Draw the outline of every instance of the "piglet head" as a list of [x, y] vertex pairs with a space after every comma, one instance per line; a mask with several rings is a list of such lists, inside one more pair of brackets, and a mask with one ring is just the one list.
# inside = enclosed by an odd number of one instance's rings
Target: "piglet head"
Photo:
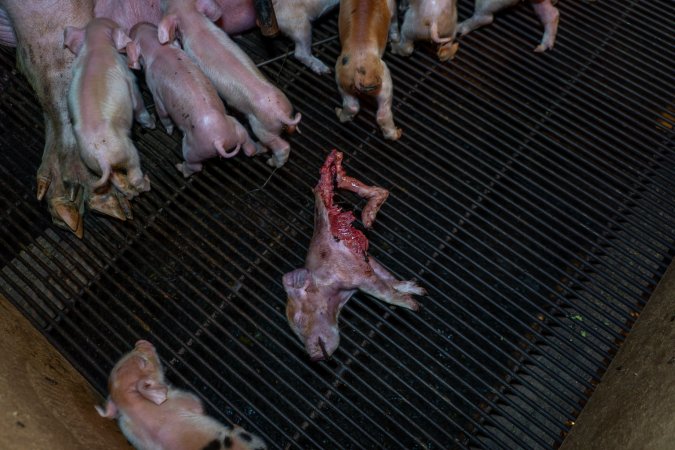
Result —
[[338, 314], [343, 302], [335, 302], [325, 290], [318, 287], [311, 282], [311, 272], [304, 267], [285, 274], [282, 281], [288, 297], [286, 308], [287, 319], [291, 328], [304, 344], [307, 352], [313, 361], [327, 360], [338, 347], [340, 338], [337, 323]]
[[165, 382], [162, 368], [156, 350], [150, 342], [143, 340], [139, 340], [132, 351], [121, 358], [112, 370], [109, 380], [109, 390], [111, 399], [116, 405], [133, 403], [142, 400], [147, 400], [159, 405], [167, 399], [168, 387]]

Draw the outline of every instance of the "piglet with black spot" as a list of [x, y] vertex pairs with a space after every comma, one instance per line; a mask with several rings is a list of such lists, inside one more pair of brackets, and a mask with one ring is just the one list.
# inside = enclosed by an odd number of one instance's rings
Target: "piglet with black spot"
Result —
[[153, 345], [146, 340], [139, 340], [132, 351], [123, 356], [114, 367], [109, 378], [109, 396], [104, 408], [95, 407], [101, 416], [112, 419], [116, 417], [121, 430], [130, 443], [138, 450], [215, 450], [228, 449], [245, 450], [252, 449], [261, 450], [267, 448], [262, 440], [239, 427], [232, 428], [224, 425], [209, 416], [205, 415], [201, 401], [194, 395], [188, 392], [176, 389], [166, 383], [159, 357]]
[[347, 175], [342, 167], [343, 154], [333, 149], [321, 169], [321, 178], [314, 189], [315, 207], [314, 232], [304, 267], [285, 274], [282, 281], [288, 297], [286, 308], [287, 318], [292, 329], [303, 342], [311, 360], [327, 359], [338, 347], [340, 338], [337, 323], [340, 311], [352, 295], [360, 290], [388, 303], [417, 311], [419, 306], [410, 294], [425, 295], [425, 290], [412, 281], [400, 281], [372, 257], [367, 254], [368, 242], [364, 234], [351, 225], [355, 218], [351, 211], [345, 212], [333, 202], [334, 186], [353, 192], [369, 200], [362, 212], [362, 223], [367, 228], [371, 227], [378, 211], [388, 196], [388, 191], [380, 187], [367, 185]]

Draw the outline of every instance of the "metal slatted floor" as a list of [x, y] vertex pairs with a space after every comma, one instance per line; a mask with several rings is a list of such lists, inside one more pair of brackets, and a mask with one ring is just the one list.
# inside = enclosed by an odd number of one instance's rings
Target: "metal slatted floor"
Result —
[[[134, 130], [152, 191], [133, 201], [135, 220], [124, 223], [89, 215], [83, 241], [52, 227], [44, 205], [36, 203], [34, 174], [44, 145], [41, 113], [26, 81], [13, 71], [14, 53], [4, 48], [0, 54], [0, 175], [0, 292], [14, 302], [103, 394], [111, 365], [140, 337], [153, 341], [167, 364], [170, 381], [200, 394], [211, 414], [262, 435], [273, 448], [423, 448], [478, 447], [547, 448], [560, 443], [673, 256], [675, 247], [674, 40], [675, 5], [668, 1], [612, 3], [568, 0], [560, 3], [561, 25], [555, 50], [542, 56], [532, 52], [542, 30], [527, 4], [498, 16], [495, 23], [462, 39], [456, 60], [446, 65], [435, 61], [433, 48], [421, 44], [409, 60], [386, 54], [395, 85], [394, 116], [405, 135], [396, 144], [384, 141], [375, 126], [374, 105], [366, 103], [353, 124], [338, 124], [333, 111], [339, 100], [332, 77], [317, 77], [283, 53], [291, 47], [287, 41], [263, 41], [254, 33], [238, 40], [303, 113], [302, 134], [293, 137], [290, 163], [275, 172], [260, 159], [211, 160], [204, 172], [186, 181], [173, 166], [180, 158], [178, 136]], [[392, 191], [369, 235], [372, 254], [401, 279], [417, 278], [429, 292], [419, 313], [390, 307], [358, 293], [340, 314], [341, 345], [331, 361], [311, 364], [286, 322], [281, 274], [302, 265], [312, 231], [314, 186], [323, 159], [332, 147], [345, 151], [347, 173]], [[334, 14], [315, 25], [315, 52], [331, 66], [339, 53]], [[341, 200], [346, 207], [364, 205], [348, 194]], [[469, 5], [461, 4], [460, 18], [470, 16]]]

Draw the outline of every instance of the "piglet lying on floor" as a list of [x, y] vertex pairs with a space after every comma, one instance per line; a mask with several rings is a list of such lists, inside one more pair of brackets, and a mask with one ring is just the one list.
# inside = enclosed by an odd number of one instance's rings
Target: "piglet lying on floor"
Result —
[[109, 397], [104, 408], [95, 407], [101, 416], [112, 419], [117, 418], [121, 430], [130, 443], [138, 450], [175, 450], [266, 449], [262, 440], [239, 427], [231, 428], [204, 414], [201, 402], [197, 397], [190, 393], [176, 389], [166, 384], [162, 367], [154, 347], [149, 341], [139, 340], [132, 351], [123, 356], [112, 369], [109, 379]]
[[127, 45], [127, 52], [134, 68], [140, 68], [134, 64], [137, 59], [144, 68], [146, 81], [155, 101], [156, 110], [168, 133], [172, 133], [174, 122], [183, 132], [182, 152], [185, 162], [177, 164], [177, 168], [187, 177], [201, 170], [203, 161], [216, 156], [227, 158], [234, 157], [242, 146], [248, 156], [256, 153], [255, 145], [242, 125], [234, 118], [226, 114], [225, 108], [215, 89], [209, 80], [194, 62], [175, 44], [160, 44], [157, 38], [157, 27], [149, 23], [138, 23], [131, 29], [130, 36], [134, 40]]
[[378, 211], [388, 196], [388, 190], [374, 186], [368, 186], [357, 180], [346, 175], [342, 167], [343, 154], [333, 149], [321, 169], [321, 178], [314, 189], [315, 203], [315, 228], [304, 268], [297, 269], [284, 275], [282, 281], [288, 297], [286, 309], [287, 318], [292, 329], [303, 342], [310, 357], [315, 361], [330, 357], [339, 345], [339, 335], [337, 319], [342, 308], [356, 291], [360, 290], [388, 303], [414, 310], [420, 307], [410, 294], [425, 295], [425, 290], [412, 281], [399, 281], [372, 257], [367, 254], [368, 242], [364, 234], [351, 225], [355, 218], [352, 212], [344, 212], [333, 203], [334, 187], [351, 191], [369, 200], [362, 212], [362, 222], [367, 229], [371, 227]]

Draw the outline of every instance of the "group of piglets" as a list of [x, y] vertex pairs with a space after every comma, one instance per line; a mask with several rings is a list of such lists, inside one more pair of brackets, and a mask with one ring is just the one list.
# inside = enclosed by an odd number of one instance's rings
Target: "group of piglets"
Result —
[[[221, 18], [223, 12], [215, 0], [161, 0], [161, 20], [129, 24], [130, 30], [111, 19], [98, 15], [83, 28], [67, 27], [64, 32], [64, 43], [76, 56], [73, 68], [73, 78], [68, 97], [68, 105], [81, 157], [88, 168], [101, 177], [91, 188], [95, 190], [111, 183], [129, 199], [151, 187], [148, 178], [141, 170], [139, 154], [130, 137], [130, 130], [134, 118], [145, 128], [155, 128], [155, 120], [146, 110], [134, 76], [129, 68], [144, 70], [146, 81], [154, 99], [157, 113], [167, 132], [171, 134], [175, 125], [183, 132], [182, 151], [185, 162], [176, 165], [185, 177], [201, 170], [204, 161], [214, 157], [231, 158], [242, 149], [247, 156], [270, 151], [269, 165], [280, 167], [288, 160], [290, 144], [280, 136], [284, 132], [294, 132], [302, 116], [295, 114], [286, 96], [265, 78], [252, 61], [214, 22]], [[221, 97], [226, 103], [245, 115], [259, 142], [255, 143], [241, 123], [227, 113]]]
[[[393, 87], [390, 73], [382, 58], [389, 39], [392, 53], [404, 56], [412, 55], [415, 41], [431, 41], [439, 46], [437, 53], [440, 60], [445, 61], [453, 58], [458, 49], [457, 38], [481, 26], [491, 23], [497, 11], [516, 4], [521, 0], [476, 0], [474, 15], [457, 25], [457, 0], [399, 0], [398, 9], [406, 12], [399, 32], [396, 0], [341, 0], [339, 12], [339, 34], [341, 45], [341, 52], [335, 64], [335, 73], [338, 89], [342, 99], [342, 107], [336, 108], [336, 114], [341, 122], [351, 121], [360, 109], [359, 97], [366, 96], [375, 98], [377, 105], [376, 120], [386, 140], [397, 140], [403, 132], [395, 126], [392, 113]], [[329, 73], [328, 67], [317, 58], [311, 55], [311, 21], [338, 5], [338, 0], [304, 0], [293, 3], [293, 7], [284, 6], [279, 17], [279, 29], [295, 41], [295, 57], [318, 74]], [[534, 49], [537, 53], [553, 48], [560, 15], [551, 0], [530, 0], [545, 30], [540, 44]], [[274, 4], [283, 4], [282, 0], [277, 0]]]
[[132, 351], [123, 356], [116, 364], [110, 373], [108, 386], [109, 395], [104, 407], [95, 407], [102, 417], [117, 419], [120, 429], [131, 444], [138, 450], [263, 450], [267, 447], [260, 438], [239, 427], [229, 427], [206, 415], [201, 401], [191, 393], [177, 389], [167, 384], [159, 357], [154, 346], [149, 341], [139, 340]]

